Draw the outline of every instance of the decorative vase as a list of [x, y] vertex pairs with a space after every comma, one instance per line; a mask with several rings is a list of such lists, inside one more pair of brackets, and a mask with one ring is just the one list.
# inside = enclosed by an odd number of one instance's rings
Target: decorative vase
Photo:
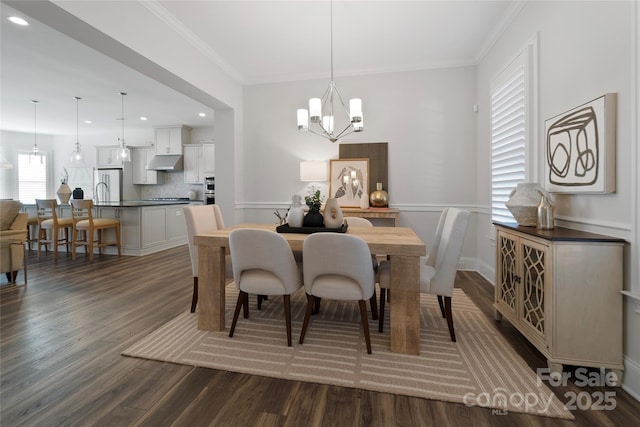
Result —
[[292, 203], [286, 217], [287, 219], [287, 223], [292, 227], [302, 227], [303, 225], [304, 209], [301, 204], [301, 196], [296, 194], [292, 196]]
[[554, 229], [554, 208], [549, 199], [544, 195], [542, 195], [540, 203], [537, 208], [537, 228], [542, 229]]
[[80, 199], [80, 200], [84, 198], [84, 193], [82, 189], [78, 187], [74, 189], [72, 195], [73, 199]]
[[343, 213], [336, 198], [328, 198], [325, 205], [324, 214], [324, 223], [325, 227], [330, 228], [337, 228], [341, 227], [344, 218]]
[[372, 192], [370, 196], [370, 202], [371, 206], [376, 207], [387, 207], [389, 202], [389, 197], [387, 192], [382, 189], [382, 183], [378, 182], [376, 185], [376, 191]]
[[369, 195], [368, 193], [364, 193], [361, 198], [360, 201], [360, 208], [363, 209], [368, 209], [369, 207]]
[[317, 210], [311, 210], [304, 216], [303, 223], [303, 227], [323, 227], [324, 222], [324, 218], [322, 214]]
[[505, 205], [512, 214], [519, 225], [524, 226], [537, 226], [537, 217], [538, 205], [540, 204], [541, 196], [550, 197], [549, 193], [544, 190], [538, 183], [519, 183], [516, 188], [511, 191], [510, 196]]
[[58, 189], [56, 193], [59, 199], [61, 204], [68, 204], [70, 198], [72, 194], [72, 191], [68, 185], [64, 182], [63, 182]]

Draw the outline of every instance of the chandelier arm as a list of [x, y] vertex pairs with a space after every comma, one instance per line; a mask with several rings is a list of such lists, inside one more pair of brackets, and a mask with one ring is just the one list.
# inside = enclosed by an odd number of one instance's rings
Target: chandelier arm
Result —
[[334, 137], [337, 139], [338, 139], [344, 136], [348, 135], [353, 132], [354, 132], [354, 127], [350, 124], [345, 127], [339, 134]]

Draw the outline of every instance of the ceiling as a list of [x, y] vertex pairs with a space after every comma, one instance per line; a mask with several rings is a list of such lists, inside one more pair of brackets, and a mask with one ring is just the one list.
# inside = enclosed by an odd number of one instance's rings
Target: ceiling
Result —
[[[1, 7], [1, 82], [1, 130], [34, 132], [34, 108], [31, 99], [40, 100], [37, 109], [37, 131], [46, 134], [76, 134], [76, 96], [83, 97], [79, 104], [80, 133], [121, 133], [121, 100], [120, 92], [124, 91], [125, 129], [148, 128], [155, 125], [184, 124], [194, 127], [212, 126], [214, 113], [212, 109], [139, 73], [3, 3]], [[337, 80], [341, 76], [435, 68], [476, 64], [522, 2], [518, 1], [352, 1], [336, 0], [333, 4], [333, 36], [334, 74]], [[223, 68], [241, 85], [330, 77], [330, 2], [302, 0], [297, 1], [154, 1], [141, 3], [146, 12], [160, 17], [177, 36], [185, 37], [212, 61]], [[31, 25], [22, 28], [6, 21], [11, 14], [27, 18]], [[140, 121], [139, 116], [147, 116], [147, 122]], [[198, 116], [203, 111], [207, 117]]]

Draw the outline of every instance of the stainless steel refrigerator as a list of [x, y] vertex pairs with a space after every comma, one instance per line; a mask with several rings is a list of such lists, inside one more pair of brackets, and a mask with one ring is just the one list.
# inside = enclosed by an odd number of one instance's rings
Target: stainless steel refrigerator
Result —
[[99, 203], [121, 201], [122, 199], [122, 184], [123, 178], [122, 173], [122, 169], [94, 169], [94, 201]]

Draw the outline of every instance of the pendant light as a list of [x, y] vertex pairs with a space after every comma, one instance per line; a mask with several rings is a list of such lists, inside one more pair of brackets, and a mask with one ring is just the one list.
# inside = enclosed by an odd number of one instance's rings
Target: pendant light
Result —
[[79, 165], [84, 163], [84, 158], [79, 141], [79, 110], [78, 103], [81, 98], [77, 96], [73, 98], [76, 100], [76, 125], [77, 135], [75, 144], [75, 148], [71, 154], [70, 160], [72, 165]]
[[122, 161], [129, 162], [131, 161], [131, 154], [130, 150], [126, 145], [124, 137], [124, 123], [125, 119], [124, 112], [124, 98], [127, 94], [124, 92], [120, 92], [122, 103], [122, 115], [120, 119], [118, 119], [122, 121], [122, 137], [118, 139], [120, 147], [118, 154], [118, 159]]
[[[331, 61], [330, 66], [331, 71], [329, 84], [322, 98], [311, 98], [309, 101], [309, 109], [297, 109], [297, 120], [298, 130], [304, 131], [308, 131], [325, 138], [335, 143], [338, 139], [353, 132], [361, 132], [365, 129], [363, 125], [362, 102], [360, 98], [350, 99], [348, 110], [340, 94], [337, 89], [334, 81], [333, 58], [333, 5], [330, 1], [330, 57]], [[347, 125], [341, 130], [334, 128], [340, 124], [335, 121], [337, 115], [342, 116]]]
[[34, 143], [32, 151], [29, 155], [29, 164], [31, 161], [31, 157], [34, 156], [39, 156], [41, 165], [43, 162], [43, 158], [42, 154], [39, 153], [39, 149], [37, 145], [37, 104], [40, 102], [36, 100], [31, 100], [34, 106]]

